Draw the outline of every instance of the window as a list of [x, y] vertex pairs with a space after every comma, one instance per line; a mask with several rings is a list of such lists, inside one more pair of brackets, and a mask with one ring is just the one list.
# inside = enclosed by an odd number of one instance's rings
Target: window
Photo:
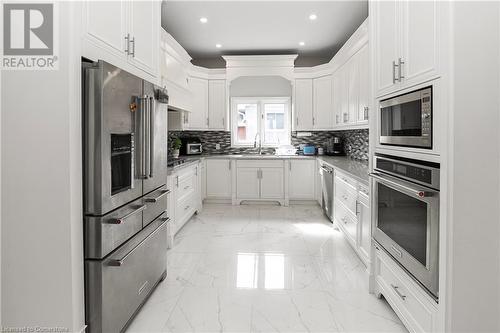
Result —
[[256, 139], [261, 141], [262, 146], [272, 147], [276, 147], [282, 144], [290, 144], [290, 98], [232, 98], [232, 105], [231, 109], [232, 115], [232, 146], [253, 146]]

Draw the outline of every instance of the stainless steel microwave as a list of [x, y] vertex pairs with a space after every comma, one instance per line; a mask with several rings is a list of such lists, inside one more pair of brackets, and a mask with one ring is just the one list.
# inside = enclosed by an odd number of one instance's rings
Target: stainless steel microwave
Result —
[[431, 86], [408, 93], [380, 101], [380, 133], [379, 138], [380, 144], [385, 145], [413, 147], [428, 149], [432, 149], [433, 133], [433, 122], [432, 107], [433, 99]]

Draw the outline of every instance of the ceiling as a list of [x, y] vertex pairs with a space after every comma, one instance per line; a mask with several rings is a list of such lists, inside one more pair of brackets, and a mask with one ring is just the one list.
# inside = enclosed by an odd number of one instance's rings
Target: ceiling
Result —
[[[299, 54], [295, 64], [297, 67], [317, 65], [328, 62], [366, 18], [368, 14], [368, 4], [366, 0], [340, 1], [186, 1], [164, 0], [162, 4], [162, 26], [183, 46], [193, 59], [194, 64], [210, 68], [226, 67], [221, 55], [278, 54]], [[317, 15], [317, 20], [310, 20], [309, 15], [313, 13]], [[208, 21], [204, 23], [199, 22], [201, 17], [206, 17]], [[298, 42], [304, 42], [305, 46], [300, 46]], [[216, 48], [216, 44], [222, 44], [221, 48]]]

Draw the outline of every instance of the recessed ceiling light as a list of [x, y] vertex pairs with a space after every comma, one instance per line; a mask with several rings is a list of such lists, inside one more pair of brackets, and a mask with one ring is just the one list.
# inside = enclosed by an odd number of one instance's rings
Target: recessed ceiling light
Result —
[[299, 43], [300, 46], [304, 46], [305, 44], [306, 43], [302, 41], [300, 42]]
[[200, 20], [201, 23], [207, 23], [208, 21], [209, 20], [205, 17], [201, 17]]
[[220, 48], [223, 46], [220, 44], [216, 44], [216, 46], [215, 44], [216, 48]]
[[317, 15], [313, 13], [309, 15], [309, 19], [312, 20], [316, 20], [317, 19]]

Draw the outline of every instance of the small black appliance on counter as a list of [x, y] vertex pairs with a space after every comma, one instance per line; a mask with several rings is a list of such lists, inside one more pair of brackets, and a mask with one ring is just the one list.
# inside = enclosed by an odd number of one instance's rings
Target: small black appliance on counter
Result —
[[185, 138], [181, 138], [182, 145], [180, 149], [180, 155], [198, 155], [202, 153], [202, 144], [200, 139], [196, 137], [183, 137]]
[[332, 156], [344, 156], [345, 154], [343, 146], [342, 141], [339, 137], [331, 137], [326, 141], [325, 146], [325, 155]]

